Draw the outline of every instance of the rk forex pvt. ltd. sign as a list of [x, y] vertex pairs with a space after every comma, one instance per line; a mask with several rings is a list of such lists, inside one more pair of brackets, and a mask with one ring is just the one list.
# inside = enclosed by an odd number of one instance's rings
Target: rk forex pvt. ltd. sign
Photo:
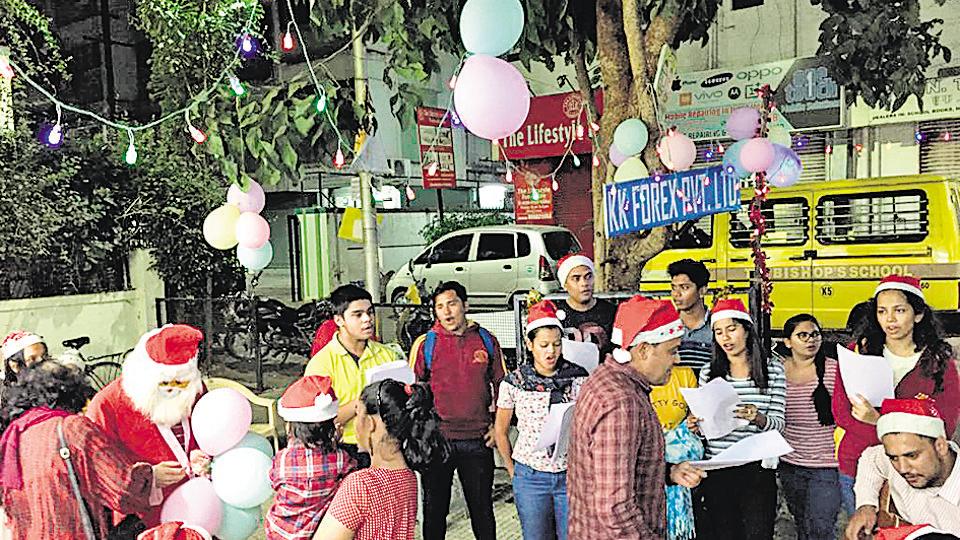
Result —
[[603, 202], [606, 237], [613, 237], [674, 223], [692, 220], [708, 215], [739, 210], [741, 203], [739, 179], [725, 172], [721, 166], [707, 168], [605, 185]]

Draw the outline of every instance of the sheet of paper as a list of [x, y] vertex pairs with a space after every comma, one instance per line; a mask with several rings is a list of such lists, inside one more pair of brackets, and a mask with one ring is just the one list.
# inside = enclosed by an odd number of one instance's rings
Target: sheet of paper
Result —
[[565, 339], [562, 340], [562, 354], [564, 359], [579, 365], [591, 373], [599, 366], [599, 350], [596, 344], [589, 342], [582, 342]]
[[701, 434], [709, 440], [721, 438], [730, 433], [737, 428], [747, 425], [746, 421], [735, 417], [733, 412], [737, 407], [740, 400], [735, 388], [727, 381], [721, 378], [716, 378], [700, 388], [681, 388], [680, 390], [690, 409], [692, 415], [700, 419], [699, 425]]
[[399, 361], [390, 362], [370, 368], [366, 372], [367, 385], [383, 380], [391, 379], [406, 384], [412, 384], [416, 382], [416, 376], [406, 361], [398, 360]]
[[770, 431], [753, 435], [741, 440], [718, 454], [710, 460], [694, 461], [689, 463], [706, 471], [738, 466], [767, 459], [776, 458], [791, 453], [793, 449], [778, 431]]
[[573, 413], [575, 402], [552, 404], [545, 424], [535, 448], [537, 450], [552, 448], [551, 459], [555, 460], [566, 454], [569, 443], [570, 432], [572, 428]]
[[885, 358], [881, 356], [871, 356], [859, 354], [839, 345], [837, 351], [839, 366], [843, 384], [851, 403], [858, 401], [857, 394], [863, 395], [874, 406], [881, 406], [884, 399], [894, 397], [895, 386], [893, 369]]

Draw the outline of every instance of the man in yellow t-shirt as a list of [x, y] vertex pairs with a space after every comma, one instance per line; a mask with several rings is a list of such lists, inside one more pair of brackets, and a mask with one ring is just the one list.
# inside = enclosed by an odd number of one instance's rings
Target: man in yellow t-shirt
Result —
[[665, 433], [675, 428], [686, 419], [689, 409], [680, 391], [681, 388], [695, 388], [699, 385], [697, 379], [693, 372], [692, 368], [683, 366], [674, 366], [669, 380], [664, 386], [654, 386], [650, 394], [650, 398]]
[[340, 404], [335, 422], [343, 427], [342, 447], [356, 459], [361, 467], [369, 466], [369, 454], [359, 452], [354, 422], [357, 400], [366, 384], [366, 371], [376, 366], [400, 360], [392, 349], [373, 340], [375, 328], [375, 311], [370, 293], [355, 285], [343, 285], [332, 292], [330, 300], [334, 307], [334, 320], [338, 328], [337, 335], [308, 362], [304, 376], [317, 375], [329, 377]]

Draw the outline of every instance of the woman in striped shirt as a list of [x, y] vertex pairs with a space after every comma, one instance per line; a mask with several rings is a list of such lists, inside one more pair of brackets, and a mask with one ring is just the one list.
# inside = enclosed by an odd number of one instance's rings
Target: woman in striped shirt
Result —
[[[761, 352], [761, 341], [746, 308], [740, 300], [730, 299], [716, 302], [711, 317], [715, 343], [713, 361], [700, 373], [700, 386], [715, 378], [722, 377], [734, 387], [740, 397], [740, 404], [734, 414], [741, 419], [746, 420], [747, 424], [720, 438], [706, 441], [706, 456], [711, 458], [740, 440], [761, 432], [774, 430], [783, 431], [785, 423], [786, 382], [782, 365], [779, 361], [768, 361]], [[773, 537], [777, 502], [777, 484], [774, 470], [762, 467], [760, 461], [744, 465], [712, 471], [703, 483], [703, 489], [706, 523], [697, 523], [697, 530], [709, 531], [711, 540], [768, 540]], [[698, 419], [692, 418], [689, 423], [696, 425]]]
[[834, 420], [831, 408], [831, 398], [836, 382], [837, 360], [827, 357], [822, 345], [822, 333], [818, 320], [809, 314], [799, 314], [787, 320], [784, 326], [784, 339], [778, 351], [782, 356], [787, 382], [785, 438], [795, 451], [782, 458], [778, 470], [786, 501], [795, 521], [798, 540], [831, 540], [834, 536], [837, 516], [841, 502], [838, 466], [834, 450]]

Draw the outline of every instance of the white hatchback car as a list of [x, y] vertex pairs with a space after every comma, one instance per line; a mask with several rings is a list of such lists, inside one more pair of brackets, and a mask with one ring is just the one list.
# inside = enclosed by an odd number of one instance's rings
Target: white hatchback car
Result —
[[388, 282], [386, 290], [391, 301], [395, 303], [402, 299], [409, 286], [424, 277], [427, 291], [432, 291], [440, 282], [453, 280], [462, 283], [468, 291], [470, 302], [475, 305], [500, 305], [511, 306], [514, 295], [524, 295], [530, 290], [537, 290], [546, 295], [562, 289], [556, 277], [556, 262], [565, 255], [580, 251], [581, 247], [575, 236], [567, 229], [559, 226], [531, 225], [504, 225], [471, 228], [452, 232], [435, 241], [417, 256], [395, 272]]

